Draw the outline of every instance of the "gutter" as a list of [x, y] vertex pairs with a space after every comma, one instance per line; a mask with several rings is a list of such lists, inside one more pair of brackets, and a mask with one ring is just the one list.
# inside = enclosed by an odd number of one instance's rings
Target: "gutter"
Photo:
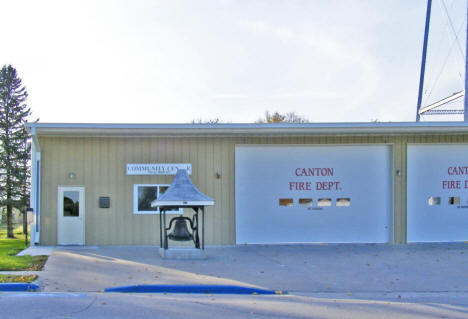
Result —
[[360, 135], [364, 134], [391, 135], [430, 134], [463, 134], [468, 133], [468, 123], [462, 122], [375, 122], [370, 123], [286, 123], [264, 124], [255, 123], [223, 124], [125, 124], [93, 123], [26, 123], [27, 129], [36, 129], [37, 134], [43, 136], [214, 136], [278, 136], [309, 135]]

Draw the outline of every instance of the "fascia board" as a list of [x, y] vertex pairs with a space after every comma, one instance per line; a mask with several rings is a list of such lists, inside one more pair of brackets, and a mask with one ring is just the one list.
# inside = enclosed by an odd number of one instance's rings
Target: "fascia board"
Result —
[[30, 130], [35, 129], [37, 135], [44, 136], [50, 135], [55, 136], [207, 136], [266, 135], [270, 136], [275, 135], [279, 136], [286, 135], [339, 135], [382, 134], [433, 134], [468, 133], [468, 123], [462, 122], [389, 122], [387, 123], [316, 123], [294, 124], [290, 123], [266, 124], [249, 123], [245, 124], [103, 124], [81, 123], [27, 123], [26, 127]]
[[151, 205], [152, 207], [169, 206], [179, 207], [192, 206], [212, 206], [214, 205], [214, 201], [157, 201]]

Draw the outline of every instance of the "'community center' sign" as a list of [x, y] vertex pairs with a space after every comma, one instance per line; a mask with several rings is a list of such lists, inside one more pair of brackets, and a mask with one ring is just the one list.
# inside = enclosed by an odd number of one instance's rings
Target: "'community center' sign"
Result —
[[129, 175], [175, 175], [178, 169], [186, 169], [188, 174], [191, 174], [191, 164], [187, 163], [166, 163], [144, 164], [132, 164], [126, 164], [126, 174]]

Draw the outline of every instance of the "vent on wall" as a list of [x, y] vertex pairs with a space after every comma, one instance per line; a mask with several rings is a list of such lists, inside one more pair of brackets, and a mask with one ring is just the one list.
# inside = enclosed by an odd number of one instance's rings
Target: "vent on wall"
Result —
[[110, 197], [99, 197], [99, 208], [110, 208]]

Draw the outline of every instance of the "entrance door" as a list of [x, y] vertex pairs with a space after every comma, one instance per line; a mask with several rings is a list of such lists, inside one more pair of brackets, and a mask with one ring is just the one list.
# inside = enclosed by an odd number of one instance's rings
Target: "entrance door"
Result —
[[58, 245], [84, 245], [85, 242], [84, 237], [84, 220], [85, 214], [84, 187], [58, 187]]

